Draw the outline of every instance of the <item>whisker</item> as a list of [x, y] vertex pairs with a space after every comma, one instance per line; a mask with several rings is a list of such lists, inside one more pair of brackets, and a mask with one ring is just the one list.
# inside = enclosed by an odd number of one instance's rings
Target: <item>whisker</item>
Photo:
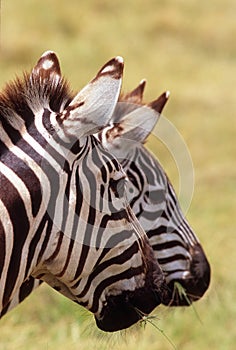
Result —
[[160, 332], [166, 339], [171, 345], [173, 348], [177, 350], [177, 348], [175, 344], [174, 344], [170, 338], [164, 331], [164, 330], [159, 327], [154, 321], [159, 320], [161, 319], [156, 316], [157, 315], [148, 315], [144, 313], [140, 310], [138, 308], [134, 307], [135, 310], [141, 318], [140, 322], [140, 326], [144, 328], [144, 330], [148, 322], [150, 324]]
[[186, 300], [189, 306], [191, 306], [193, 310], [196, 317], [201, 324], [203, 324], [203, 323], [195, 307], [195, 306], [189, 298], [189, 296], [192, 297], [192, 295], [190, 294], [187, 295], [186, 289], [180, 284], [182, 283], [176, 282], [174, 284], [174, 293], [177, 293], [180, 298], [180, 300]]

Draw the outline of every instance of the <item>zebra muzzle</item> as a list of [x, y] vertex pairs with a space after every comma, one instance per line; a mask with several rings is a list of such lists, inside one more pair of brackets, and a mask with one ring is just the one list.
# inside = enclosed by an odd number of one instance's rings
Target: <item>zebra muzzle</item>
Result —
[[108, 332], [112, 332], [124, 329], [129, 327], [141, 320], [143, 315], [147, 315], [153, 311], [155, 307], [162, 303], [166, 296], [167, 287], [163, 273], [155, 258], [154, 260], [153, 252], [148, 243], [145, 247], [146, 265], [146, 272], [143, 286], [131, 291], [127, 290], [121, 291], [121, 293], [117, 295], [109, 295], [106, 300], [106, 302], [99, 317], [95, 317], [97, 326], [102, 330]]
[[128, 328], [142, 319], [142, 315], [148, 315], [155, 307], [161, 303], [161, 300], [157, 297], [153, 291], [147, 291], [146, 288], [141, 288], [133, 292], [129, 292], [123, 293], [119, 295], [114, 296], [110, 296], [104, 309], [101, 318], [95, 318], [97, 326], [102, 330], [108, 332], [112, 332]]
[[199, 300], [204, 294], [208, 288], [210, 283], [211, 270], [209, 263], [203, 250], [200, 244], [195, 244], [191, 249], [191, 260], [189, 270], [185, 271], [181, 271], [183, 275], [168, 282], [168, 292], [167, 296], [162, 303], [168, 306], [188, 306], [192, 304], [192, 302]]

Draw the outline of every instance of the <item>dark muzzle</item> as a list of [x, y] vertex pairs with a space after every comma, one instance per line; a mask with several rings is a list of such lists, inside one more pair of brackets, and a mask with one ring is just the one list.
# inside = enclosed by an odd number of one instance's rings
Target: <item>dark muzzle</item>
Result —
[[127, 328], [139, 321], [143, 315], [148, 315], [156, 307], [166, 299], [167, 287], [163, 273], [155, 258], [152, 250], [148, 243], [145, 249], [145, 255], [146, 259], [145, 264], [145, 280], [143, 286], [131, 291], [121, 291], [121, 293], [117, 295], [111, 295], [107, 297], [106, 304], [103, 308], [100, 317], [96, 319], [97, 326], [104, 331], [111, 332]]
[[[203, 250], [200, 244], [198, 244], [191, 248], [191, 255], [192, 259], [190, 265], [189, 277], [180, 279], [173, 280], [168, 283], [168, 292], [167, 297], [164, 301], [163, 304], [170, 306], [189, 306], [193, 302], [199, 300], [204, 294], [208, 288], [210, 283], [210, 276], [211, 272], [209, 263]], [[181, 285], [182, 292], [177, 288], [175, 281]]]

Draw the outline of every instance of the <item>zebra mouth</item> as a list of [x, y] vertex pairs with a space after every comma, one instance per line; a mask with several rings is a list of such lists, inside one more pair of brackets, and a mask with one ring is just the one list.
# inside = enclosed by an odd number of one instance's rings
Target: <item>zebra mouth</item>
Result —
[[98, 318], [95, 316], [96, 323], [99, 328], [104, 331], [109, 332], [113, 332], [130, 327], [141, 319], [141, 316], [138, 314], [133, 305], [126, 301], [124, 296], [120, 295], [121, 296], [113, 296], [109, 298], [107, 304], [102, 313], [102, 316]]
[[121, 330], [129, 327], [141, 320], [143, 315], [148, 315], [155, 307], [159, 305], [162, 301], [158, 292], [146, 285], [143, 287], [131, 292], [129, 291], [123, 292], [119, 295], [109, 296], [105, 304], [99, 317], [95, 317], [96, 323], [99, 328], [104, 331], [108, 332], [112, 332]]

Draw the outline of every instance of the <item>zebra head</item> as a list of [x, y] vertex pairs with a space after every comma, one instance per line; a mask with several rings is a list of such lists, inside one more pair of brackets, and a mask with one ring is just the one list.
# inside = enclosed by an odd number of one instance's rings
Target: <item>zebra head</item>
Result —
[[0, 178], [2, 185], [0, 191], [0, 252], [0, 300], [2, 309], [6, 313], [7, 307], [24, 284], [33, 277], [44, 281], [70, 299], [91, 311], [95, 316], [98, 327], [106, 331], [114, 331], [128, 327], [141, 319], [141, 315], [150, 313], [161, 302], [166, 291], [164, 276], [155, 258], [145, 233], [132, 211], [125, 195], [126, 175], [115, 157], [105, 150], [99, 141], [92, 135], [107, 125], [116, 105], [120, 89], [123, 69], [123, 62], [121, 58], [113, 58], [101, 68], [95, 78], [76, 95], [72, 97], [67, 84], [61, 76], [59, 62], [54, 52], [48, 51], [39, 60], [30, 75], [26, 74], [23, 79], [7, 86], [0, 98], [0, 141], [1, 159]]
[[[168, 92], [163, 94], [155, 100], [147, 105], [142, 104], [143, 91], [146, 83], [144, 79], [135, 89], [121, 98], [114, 112], [109, 126], [99, 133], [98, 137], [106, 148], [118, 158], [123, 166], [129, 179], [128, 190], [130, 204], [139, 221], [146, 232], [159, 264], [164, 272], [169, 289], [169, 296], [164, 300], [163, 304], [174, 306], [188, 305], [202, 297], [209, 285], [210, 277], [210, 267], [205, 254], [197, 238], [182, 212], [175, 192], [171, 183], [161, 165], [155, 158], [143, 145], [156, 124], [169, 96]], [[183, 298], [177, 289], [178, 283], [182, 285], [186, 294]]]

